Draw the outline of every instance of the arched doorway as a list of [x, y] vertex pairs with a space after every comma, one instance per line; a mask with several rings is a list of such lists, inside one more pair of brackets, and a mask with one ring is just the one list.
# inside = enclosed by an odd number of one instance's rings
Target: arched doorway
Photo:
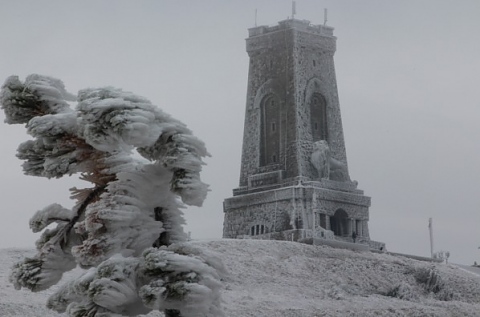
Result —
[[348, 221], [349, 223], [348, 214], [342, 209], [338, 209], [330, 219], [330, 228], [334, 233], [334, 235], [339, 236], [347, 236], [349, 235], [348, 228]]

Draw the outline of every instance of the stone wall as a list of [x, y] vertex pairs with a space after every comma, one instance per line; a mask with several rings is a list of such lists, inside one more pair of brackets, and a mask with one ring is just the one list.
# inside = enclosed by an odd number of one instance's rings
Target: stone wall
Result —
[[267, 34], [247, 39], [247, 51], [250, 57], [249, 74], [244, 129], [240, 186], [247, 186], [248, 176], [261, 172], [260, 160], [261, 112], [261, 106], [264, 99], [273, 96], [279, 101], [278, 108], [280, 121], [278, 125], [280, 132], [280, 153], [278, 159], [281, 163], [275, 168], [283, 170], [289, 170], [296, 167], [285, 159], [294, 155], [294, 149], [291, 144], [295, 139], [295, 124], [292, 120], [295, 116], [294, 110], [291, 106], [293, 102], [293, 95], [289, 92], [293, 87], [293, 61], [291, 41], [285, 39], [292, 39], [292, 30], [282, 30], [277, 32], [271, 32]]
[[230, 209], [225, 212], [223, 238], [236, 238], [245, 235], [250, 235], [251, 227], [257, 225], [264, 225], [267, 229], [267, 233], [277, 232], [292, 229], [291, 220], [292, 201], [287, 200], [279, 201], [274, 203], [270, 202], [252, 205], [248, 205], [248, 198], [245, 201], [245, 206]]
[[321, 36], [314, 34], [297, 30], [295, 34], [294, 57], [296, 66], [294, 75], [295, 77], [295, 95], [298, 112], [298, 138], [301, 142], [298, 154], [298, 158], [302, 175], [315, 179], [316, 172], [310, 163], [311, 147], [313, 141], [311, 133], [312, 130], [310, 118], [310, 104], [314, 94], [320, 94], [325, 99], [327, 108], [327, 141], [329, 145], [332, 156], [343, 163], [347, 166], [347, 160], [339, 102], [334, 65], [335, 37]]
[[223, 237], [228, 238], [234, 238], [245, 235], [250, 235], [251, 226], [262, 225], [267, 228], [265, 233], [278, 232], [293, 229], [314, 229], [314, 213], [320, 213], [332, 218], [336, 211], [340, 209], [346, 212], [349, 218], [360, 221], [362, 237], [369, 239], [368, 227], [370, 198], [358, 193], [355, 189], [351, 192], [342, 192], [314, 186], [301, 186], [297, 185], [231, 197], [224, 201], [224, 228]]

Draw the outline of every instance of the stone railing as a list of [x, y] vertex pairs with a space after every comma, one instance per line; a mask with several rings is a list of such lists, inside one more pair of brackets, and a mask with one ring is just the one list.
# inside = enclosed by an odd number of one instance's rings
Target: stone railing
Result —
[[339, 191], [348, 192], [352, 192], [356, 194], [363, 195], [365, 191], [357, 189], [357, 183], [353, 182], [344, 182], [334, 181], [326, 179], [322, 179], [321, 181], [304, 181], [303, 184], [305, 186], [309, 186], [319, 188], [324, 188]]
[[334, 235], [333, 231], [329, 230], [326, 230], [322, 228], [316, 228], [313, 230], [305, 230], [306, 232], [306, 238], [311, 238], [326, 239], [333, 240], [335, 236]]

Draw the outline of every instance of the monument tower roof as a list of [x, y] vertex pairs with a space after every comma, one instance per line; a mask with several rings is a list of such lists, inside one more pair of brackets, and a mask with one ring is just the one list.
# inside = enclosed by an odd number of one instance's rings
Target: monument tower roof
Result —
[[282, 21], [279, 21], [277, 25], [272, 26], [268, 26], [264, 25], [255, 27], [248, 29], [249, 33], [249, 37], [253, 37], [275, 32], [288, 29], [294, 29], [306, 32], [320, 35], [325, 36], [333, 37], [333, 32], [334, 28], [326, 25], [313, 25], [310, 21], [306, 20], [292, 19], [287, 19]]

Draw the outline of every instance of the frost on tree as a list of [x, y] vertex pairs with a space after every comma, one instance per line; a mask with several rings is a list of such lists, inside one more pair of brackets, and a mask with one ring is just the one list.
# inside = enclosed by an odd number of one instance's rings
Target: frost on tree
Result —
[[[202, 206], [209, 187], [200, 180], [203, 158], [208, 155], [203, 142], [196, 138], [186, 126], [163, 112], [142, 97], [115, 88], [84, 89], [76, 97], [66, 91], [61, 80], [39, 75], [29, 75], [23, 83], [15, 76], [9, 77], [1, 88], [0, 101], [8, 124], [26, 124], [27, 131], [34, 138], [19, 145], [17, 156], [22, 160], [24, 173], [28, 175], [55, 178], [79, 173], [82, 179], [92, 184], [90, 188], [72, 189], [72, 198], [77, 201], [72, 211], [57, 204], [52, 204], [36, 212], [30, 220], [30, 227], [35, 232], [44, 231], [36, 244], [38, 252], [34, 257], [25, 259], [13, 267], [10, 279], [17, 289], [25, 287], [33, 291], [44, 290], [57, 283], [65, 272], [77, 266], [88, 269], [84, 275], [62, 286], [48, 301], [48, 307], [59, 312], [67, 311], [70, 316], [133, 316], [153, 310], [164, 310], [167, 316], [221, 316], [219, 301], [220, 277], [222, 266], [218, 260], [182, 243], [186, 239], [182, 227], [184, 221], [181, 209], [185, 205]], [[78, 102], [74, 110], [70, 106], [74, 101]]]

